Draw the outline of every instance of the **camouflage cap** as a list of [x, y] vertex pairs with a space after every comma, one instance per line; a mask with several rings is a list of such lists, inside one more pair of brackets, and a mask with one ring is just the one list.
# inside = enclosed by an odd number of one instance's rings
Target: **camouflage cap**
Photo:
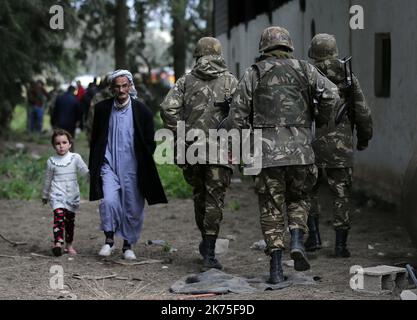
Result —
[[288, 48], [291, 52], [295, 50], [289, 32], [285, 28], [277, 26], [272, 26], [274, 27], [269, 27], [264, 30], [261, 37], [259, 45], [259, 52], [263, 52], [268, 51], [275, 49], [280, 46]]
[[209, 55], [222, 55], [222, 47], [220, 42], [218, 39], [211, 37], [204, 37], [199, 40], [195, 49], [193, 57], [197, 58], [202, 56]]
[[311, 59], [318, 60], [324, 60], [333, 58], [337, 58], [339, 54], [335, 36], [328, 34], [318, 34], [312, 39], [308, 54]]

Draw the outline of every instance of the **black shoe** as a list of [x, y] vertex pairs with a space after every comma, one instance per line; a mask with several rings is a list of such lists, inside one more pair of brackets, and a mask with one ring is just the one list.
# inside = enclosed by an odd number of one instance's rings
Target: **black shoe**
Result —
[[206, 256], [208, 252], [208, 242], [206, 242], [203, 240], [202, 240], [199, 245], [199, 251], [201, 255], [203, 258], [203, 260]]
[[277, 284], [282, 282], [285, 281], [282, 268], [282, 252], [281, 250], [277, 250], [272, 252], [271, 256], [270, 265], [270, 277], [268, 281], [271, 284]]
[[54, 256], [59, 257], [57, 256], [62, 256], [62, 247], [60, 246], [54, 246], [52, 250]]
[[300, 229], [292, 229], [294, 230], [290, 230], [291, 234], [291, 251], [290, 255], [291, 257], [294, 261], [294, 269], [297, 271], [305, 271], [310, 269], [310, 265], [307, 259], [306, 253], [304, 248], [303, 241], [304, 232]]
[[347, 258], [351, 256], [350, 252], [347, 248], [347, 244], [348, 230], [336, 230], [336, 234], [335, 251], [335, 257]]
[[309, 235], [305, 243], [304, 242], [305, 248], [306, 252], [312, 252], [318, 250], [322, 248], [320, 235], [319, 228], [319, 217], [313, 217], [309, 215], [307, 223], [309, 230]]
[[204, 258], [203, 263], [203, 270], [208, 270], [212, 268], [218, 269], [220, 270], [223, 268], [219, 261], [215, 258], [215, 253], [216, 237], [212, 237], [208, 236], [210, 237], [204, 237], [202, 243], [203, 254], [204, 252], [205, 254], [204, 249], [207, 248], [206, 255], [202, 257]]

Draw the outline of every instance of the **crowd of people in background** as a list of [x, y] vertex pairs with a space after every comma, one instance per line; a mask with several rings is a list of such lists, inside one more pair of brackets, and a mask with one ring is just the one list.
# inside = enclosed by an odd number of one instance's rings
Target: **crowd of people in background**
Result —
[[[27, 121], [26, 128], [28, 132], [39, 134], [46, 131], [44, 124], [44, 119], [45, 115], [49, 115], [51, 129], [60, 128], [65, 130], [70, 133], [75, 140], [76, 136], [79, 131], [84, 131], [88, 141], [90, 140], [92, 121], [94, 116], [94, 105], [101, 101], [111, 97], [107, 74], [101, 78], [96, 76], [86, 87], [80, 80], [74, 81], [65, 88], [65, 85], [61, 85], [58, 81], [52, 81], [48, 87], [43, 80], [36, 80], [31, 82], [27, 90]], [[160, 75], [152, 75], [146, 82], [146, 76], [138, 73], [134, 75], [134, 81], [139, 93], [139, 99], [143, 102], [150, 106], [158, 106], [159, 102], [156, 97], [162, 97], [169, 89], [171, 84], [166, 82], [162, 71]], [[156, 113], [157, 109], [152, 111]]]

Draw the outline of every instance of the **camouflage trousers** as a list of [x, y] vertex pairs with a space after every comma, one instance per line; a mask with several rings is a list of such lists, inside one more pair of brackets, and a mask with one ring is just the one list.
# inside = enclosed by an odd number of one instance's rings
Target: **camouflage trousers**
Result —
[[333, 225], [334, 229], [343, 230], [349, 230], [351, 225], [350, 217], [351, 213], [350, 202], [352, 183], [352, 168], [320, 168], [319, 170], [318, 181], [313, 188], [310, 197], [310, 215], [314, 216], [318, 216], [320, 212], [320, 208], [318, 196], [319, 186], [325, 179], [323, 172], [324, 170], [327, 176], [327, 181], [333, 197]]
[[285, 250], [284, 241], [285, 226], [284, 211], [286, 209], [288, 221], [288, 226], [290, 230], [297, 229], [302, 229], [305, 233], [309, 231], [306, 224], [309, 209], [307, 197], [314, 183], [306, 183], [307, 181], [314, 182], [317, 177], [317, 167], [314, 165], [301, 165], [297, 166], [287, 166], [267, 168], [263, 169], [259, 175], [255, 178], [255, 188], [258, 195], [261, 227], [267, 247], [265, 252], [268, 256], [275, 250]]
[[191, 185], [193, 189], [193, 193], [195, 216], [196, 223], [203, 237], [204, 236], [218, 236], [221, 222], [223, 217], [224, 201], [226, 190], [230, 185], [232, 170], [226, 167], [211, 165], [189, 165], [183, 170], [183, 174], [187, 183]]

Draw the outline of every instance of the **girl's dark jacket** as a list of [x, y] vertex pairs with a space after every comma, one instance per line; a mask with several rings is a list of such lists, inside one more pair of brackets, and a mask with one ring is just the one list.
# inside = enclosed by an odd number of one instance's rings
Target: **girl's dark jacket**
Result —
[[[156, 146], [154, 139], [154, 128], [153, 115], [147, 106], [136, 100], [132, 99], [132, 106], [134, 121], [134, 135], [135, 151], [138, 164], [138, 189], [150, 205], [161, 203], [167, 203], [167, 199], [159, 177], [153, 156]], [[110, 117], [114, 101], [114, 97], [100, 102], [94, 106], [95, 110], [95, 114], [91, 136], [89, 163], [90, 177], [90, 201], [98, 200], [103, 198], [102, 179], [100, 173], [104, 160], [107, 143]]]

